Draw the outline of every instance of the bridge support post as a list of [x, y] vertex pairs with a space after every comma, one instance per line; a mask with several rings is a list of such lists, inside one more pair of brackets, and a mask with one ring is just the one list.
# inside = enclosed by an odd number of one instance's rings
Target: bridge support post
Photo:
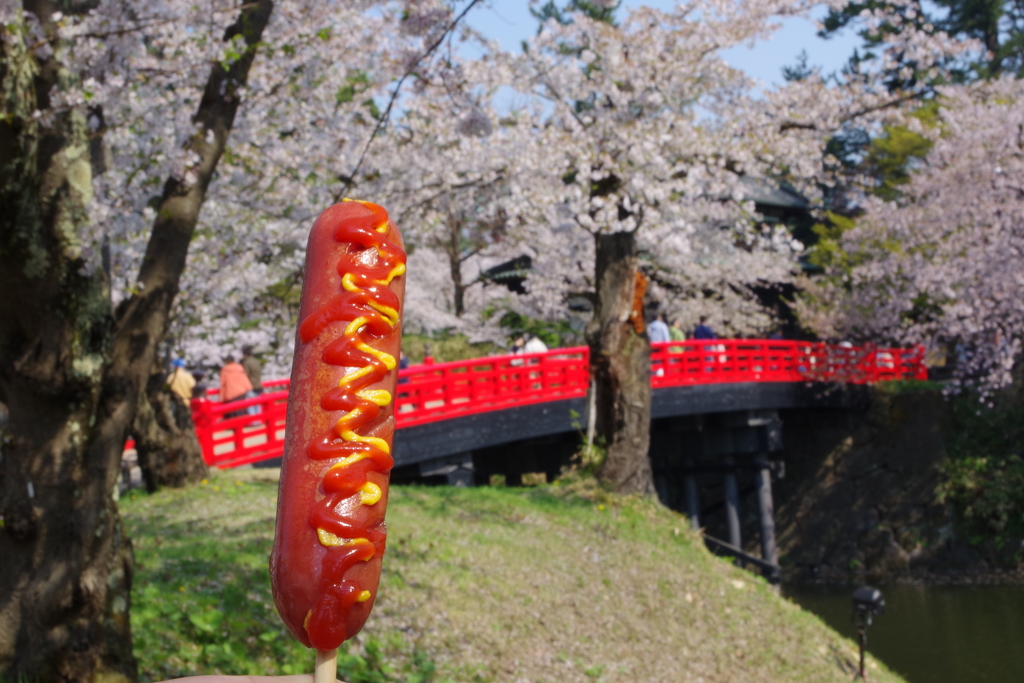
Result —
[[460, 467], [447, 474], [447, 482], [449, 486], [464, 487], [472, 487], [474, 484], [474, 474], [471, 461], [468, 467]]
[[724, 477], [725, 506], [729, 537], [729, 543], [737, 548], [742, 548], [739, 511], [739, 497], [736, 476], [735, 462], [732, 455], [724, 455], [723, 460], [726, 470]]
[[[762, 559], [778, 568], [779, 562], [775, 533], [773, 501], [771, 486], [771, 474], [767, 454], [762, 453], [755, 456], [754, 461], [756, 469], [756, 486], [758, 498], [760, 526], [761, 530], [761, 549]], [[777, 571], [775, 577], [769, 577], [770, 580], [778, 580]]]
[[472, 452], [464, 452], [426, 462], [420, 463], [420, 475], [424, 477], [441, 475], [446, 477], [448, 485], [460, 487], [470, 487], [474, 485], [474, 467], [472, 457]]
[[690, 519], [691, 527], [694, 530], [700, 530], [700, 510], [699, 491], [694, 471], [694, 462], [692, 458], [684, 460], [684, 465], [686, 469], [685, 482], [685, 490], [687, 513]]

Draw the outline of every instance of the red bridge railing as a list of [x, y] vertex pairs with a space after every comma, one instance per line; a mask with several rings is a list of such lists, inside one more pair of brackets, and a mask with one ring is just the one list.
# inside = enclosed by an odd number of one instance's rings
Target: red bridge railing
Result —
[[[783, 340], [722, 340], [655, 343], [652, 349], [652, 388], [705, 384], [751, 382], [841, 382], [859, 384], [905, 379], [927, 379], [923, 348], [906, 349], [863, 347]], [[573, 347], [541, 353], [492, 357], [446, 363], [417, 365], [400, 371], [395, 413], [397, 429], [441, 420], [545, 402], [585, 396], [589, 388], [589, 348]], [[280, 456], [283, 451], [289, 379], [264, 382], [264, 394], [255, 398], [223, 404], [213, 399], [193, 399], [192, 406], [196, 429], [207, 464], [224, 469]]]

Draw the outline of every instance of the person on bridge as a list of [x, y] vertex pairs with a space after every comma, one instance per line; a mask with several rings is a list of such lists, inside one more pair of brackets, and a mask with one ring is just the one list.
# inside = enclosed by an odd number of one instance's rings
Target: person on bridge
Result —
[[649, 341], [652, 343], [665, 342], [671, 341], [671, 334], [668, 325], [665, 323], [663, 315], [658, 314], [655, 319], [648, 326]]
[[678, 319], [674, 320], [669, 329], [670, 337], [672, 341], [685, 341], [686, 337], [685, 332], [681, 328]]
[[168, 377], [166, 381], [168, 387], [174, 395], [178, 397], [186, 406], [190, 405], [190, 401], [192, 397], [192, 390], [196, 383], [192, 375], [185, 370], [185, 360], [178, 358], [172, 362], [172, 372]]
[[261, 382], [262, 366], [260, 362], [253, 354], [254, 349], [252, 345], [246, 345], [242, 347], [242, 359], [241, 364], [256, 396], [263, 394], [263, 387]]
[[[409, 359], [403, 350], [400, 354], [400, 357], [398, 366], [400, 371], [408, 368], [410, 364]], [[404, 384], [409, 383], [409, 377], [400, 377], [397, 384]]]
[[[229, 354], [225, 356], [223, 360], [224, 364], [220, 373], [220, 399], [222, 403], [227, 403], [254, 397], [253, 388], [242, 365], [236, 361], [233, 355]], [[243, 410], [225, 414], [225, 417], [234, 417], [247, 413]]]
[[[526, 334], [517, 338], [510, 349], [511, 355], [519, 355], [531, 353], [540, 353], [548, 351], [548, 348], [544, 342], [534, 335], [530, 334]], [[510, 361], [510, 365], [515, 366], [520, 366], [524, 364], [523, 359], [514, 359]], [[539, 359], [532, 359], [530, 363], [537, 363]]]
[[547, 346], [540, 338], [531, 334], [527, 336], [526, 344], [523, 347], [523, 353], [541, 353], [549, 350]]
[[694, 330], [693, 338], [696, 339], [705, 340], [710, 339], [712, 340], [717, 338], [716, 334], [713, 331], [706, 323], [707, 319], [707, 316], [700, 316], [699, 323]]
[[206, 381], [207, 372], [201, 368], [192, 373], [192, 375], [195, 381], [195, 385], [192, 390], [192, 398], [196, 398], [207, 399], [209, 386]]
[[[261, 381], [262, 366], [259, 360], [253, 356], [253, 346], [249, 345], [242, 346], [242, 359], [241, 363], [252, 386], [252, 396], [258, 396], [263, 394], [263, 387]], [[249, 414], [258, 414], [262, 412], [259, 403], [246, 409]]]

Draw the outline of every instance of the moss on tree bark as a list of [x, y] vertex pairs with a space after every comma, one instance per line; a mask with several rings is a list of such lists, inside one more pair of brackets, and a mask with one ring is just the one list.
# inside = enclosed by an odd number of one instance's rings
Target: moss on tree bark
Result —
[[[225, 145], [258, 44], [271, 13], [272, 1], [263, 0], [246, 5], [224, 38], [242, 34], [248, 49], [229, 66], [214, 63], [195, 119], [197, 132], [187, 145], [199, 156], [195, 183], [167, 180], [139, 277], [139, 291], [112, 311], [107, 274], [82, 250], [77, 238], [89, 219], [86, 208], [92, 199], [92, 162], [84, 110], [49, 111], [48, 94], [76, 77], [52, 55], [44, 59], [27, 47], [25, 25], [0, 26], [0, 244], [0, 400], [10, 408], [0, 444], [0, 513], [3, 517], [0, 544], [0, 676], [38, 681], [128, 681], [136, 679], [129, 618], [133, 557], [114, 500], [123, 446], [156, 360], [206, 189]], [[39, 17], [42, 29], [57, 42], [52, 13], [86, 11], [91, 3], [36, 1], [23, 3]]]

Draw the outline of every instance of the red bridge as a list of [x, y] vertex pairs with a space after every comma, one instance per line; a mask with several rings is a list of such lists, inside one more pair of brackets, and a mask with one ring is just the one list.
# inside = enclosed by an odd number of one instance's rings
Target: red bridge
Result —
[[[589, 348], [572, 347], [535, 354], [490, 357], [439, 364], [429, 363], [401, 370], [396, 403], [396, 465], [410, 465], [429, 461], [440, 462], [451, 453], [576, 429], [589, 387]], [[865, 347], [782, 340], [698, 340], [653, 344], [652, 353], [653, 417], [691, 415], [701, 411], [791, 408], [808, 399], [806, 389], [816, 386], [858, 385], [894, 380], [927, 378], [923, 348], [905, 349]], [[289, 379], [264, 382], [265, 393], [256, 398], [224, 404], [208, 399], [193, 399], [192, 406], [196, 430], [208, 465], [228, 468], [280, 457], [283, 451]], [[501, 417], [469, 418], [503, 410]], [[522, 426], [517, 428], [510, 416], [518, 412]], [[238, 415], [256, 405], [259, 412]], [[815, 400], [826, 394], [818, 391]]]

